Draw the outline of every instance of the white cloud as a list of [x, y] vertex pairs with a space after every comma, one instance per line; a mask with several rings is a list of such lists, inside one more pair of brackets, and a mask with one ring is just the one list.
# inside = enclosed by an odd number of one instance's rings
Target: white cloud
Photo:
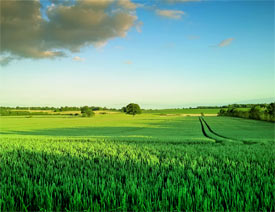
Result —
[[182, 16], [183, 14], [184, 16], [185, 12], [178, 10], [163, 10], [157, 9], [156, 12], [157, 15], [172, 19], [180, 19]]
[[81, 62], [85, 61], [85, 58], [82, 58], [78, 56], [76, 56], [72, 58], [74, 59], [72, 60], [76, 61]]
[[231, 43], [234, 39], [235, 38], [230, 38], [226, 39], [220, 42], [217, 46], [220, 47], [224, 47], [230, 45]]

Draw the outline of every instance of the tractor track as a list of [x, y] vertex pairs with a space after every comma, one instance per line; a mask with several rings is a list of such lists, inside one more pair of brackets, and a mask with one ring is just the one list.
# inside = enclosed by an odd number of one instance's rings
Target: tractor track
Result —
[[[212, 137], [208, 136], [206, 132], [205, 131], [201, 118], [199, 116], [199, 120], [201, 125], [203, 135], [208, 138], [213, 139]], [[214, 140], [216, 141], [215, 138]]]
[[208, 124], [202, 116], [201, 119], [205, 124], [210, 132], [219, 137], [232, 140], [236, 140], [237, 139], [233, 139], [219, 134], [212, 130], [210, 126]]
[[199, 116], [199, 120], [200, 122], [203, 135], [208, 138], [215, 141], [215, 143], [223, 143], [223, 141], [221, 140], [215, 139], [217, 138], [212, 137], [206, 133], [203, 122]]
[[212, 130], [208, 123], [203, 119], [205, 118], [202, 118], [203, 121], [206, 125], [210, 132], [211, 132], [216, 135], [220, 137], [234, 141], [241, 142], [244, 144], [250, 145], [252, 144], [256, 144], [259, 142], [252, 141], [242, 140], [234, 138], [224, 136], [219, 134]]
[[[211, 139], [215, 141], [217, 143], [225, 143], [226, 141], [230, 142], [234, 141], [233, 142], [239, 143], [240, 142], [244, 144], [247, 144], [247, 142], [231, 138], [221, 135], [212, 130], [208, 123], [205, 121], [203, 117], [199, 117], [199, 120], [201, 124], [202, 132], [206, 137]], [[206, 125], [207, 130], [208, 129], [210, 133], [207, 134], [205, 128]], [[215, 136], [211, 136], [212, 133]], [[205, 126], [204, 125], [205, 123]]]

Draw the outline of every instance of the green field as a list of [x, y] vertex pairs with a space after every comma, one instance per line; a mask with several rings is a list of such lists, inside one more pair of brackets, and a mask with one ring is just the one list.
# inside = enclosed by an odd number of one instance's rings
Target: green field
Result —
[[202, 114], [200, 113], [209, 114], [217, 114], [220, 110], [220, 108], [214, 109], [201, 109], [193, 108], [195, 109], [190, 109], [184, 108], [186, 109], [164, 109], [148, 110], [144, 110], [143, 113], [158, 114]]
[[135, 117], [119, 113], [105, 115], [99, 114], [92, 118], [81, 118], [66, 116], [62, 117], [58, 116], [44, 117], [35, 116], [31, 118], [21, 117], [0, 117], [0, 211], [44, 210], [51, 211], [61, 210], [122, 211], [169, 211], [174, 210], [181, 211], [185, 210], [200, 211], [274, 211], [275, 183], [274, 177], [275, 169], [275, 158], [274, 123], [226, 117], [197, 117], [165, 116], [154, 114], [142, 114]]
[[230, 138], [228, 139], [238, 140], [246, 142], [268, 142], [274, 142], [275, 134], [275, 127], [274, 123], [269, 122], [257, 121], [258, 120], [245, 119], [230, 117], [206, 117], [204, 118], [214, 131], [219, 133], [224, 136]]

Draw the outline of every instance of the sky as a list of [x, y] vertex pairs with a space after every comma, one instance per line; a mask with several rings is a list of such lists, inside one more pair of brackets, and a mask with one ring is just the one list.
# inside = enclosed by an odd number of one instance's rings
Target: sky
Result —
[[141, 1], [119, 0], [41, 0], [19, 1], [1, 0], [0, 9], [1, 9], [0, 98], [0, 106], [79, 106], [88, 105], [120, 108], [132, 102], [138, 103], [142, 108], [175, 108], [204, 105], [222, 105], [245, 101], [250, 99], [275, 98], [274, 53], [274, 1], [229, 1], [185, 0]]

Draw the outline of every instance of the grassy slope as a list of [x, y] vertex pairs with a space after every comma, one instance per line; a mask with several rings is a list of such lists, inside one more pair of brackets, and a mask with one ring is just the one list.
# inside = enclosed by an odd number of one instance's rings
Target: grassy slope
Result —
[[178, 142], [179, 141], [205, 141], [210, 140], [204, 137], [201, 131], [199, 122], [197, 117], [165, 117], [148, 114], [137, 115], [135, 117], [119, 113], [117, 114], [97, 115], [93, 118], [59, 117], [35, 117], [31, 118], [17, 117], [5, 117], [1, 118], [1, 134], [30, 135], [57, 136], [82, 136], [89, 137], [121, 139], [124, 138], [133, 138], [141, 140], [147, 139], [152, 140], [158, 140]]
[[236, 139], [241, 139], [241, 140], [257, 142], [260, 141], [271, 141], [275, 142], [275, 124], [273, 123], [262, 121], [252, 120], [239, 118], [229, 117], [205, 117], [205, 119], [212, 129], [213, 130], [224, 136], [225, 136]]

